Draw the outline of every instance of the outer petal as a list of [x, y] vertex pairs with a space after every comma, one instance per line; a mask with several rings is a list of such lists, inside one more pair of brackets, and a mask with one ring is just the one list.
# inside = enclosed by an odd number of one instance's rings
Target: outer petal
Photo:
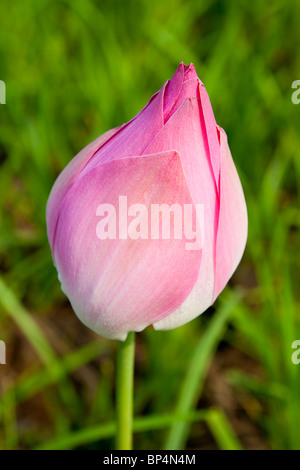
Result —
[[[186, 99], [191, 98], [198, 98], [199, 92], [199, 80], [194, 67], [192, 63], [188, 67], [181, 63], [175, 74], [168, 84], [165, 93], [164, 121], [165, 124], [168, 120], [176, 111]], [[166, 98], [172, 96], [172, 101]]]
[[103, 336], [114, 339], [125, 339], [129, 330], [140, 331], [148, 325], [163, 318], [179, 307], [192, 290], [197, 279], [201, 258], [201, 251], [186, 251], [186, 239], [152, 240], [148, 231], [149, 239], [118, 239], [120, 234], [114, 239], [99, 240], [96, 235], [96, 228], [100, 218], [96, 216], [97, 207], [105, 202], [118, 208], [120, 196], [127, 196], [128, 207], [137, 203], [143, 203], [150, 214], [150, 204], [193, 204], [181, 165], [180, 156], [176, 151], [171, 151], [147, 156], [118, 159], [96, 168], [75, 182], [66, 195], [61, 210], [58, 222], [55, 243], [55, 257], [63, 289], [69, 298], [75, 311], [82, 322]]
[[167, 81], [167, 84], [164, 95], [164, 102], [163, 106], [164, 116], [164, 122], [166, 122], [169, 116], [174, 105], [174, 103], [178, 101], [178, 97], [181, 89], [184, 77], [184, 73], [186, 66], [182, 63], [181, 63], [173, 76], [171, 80]]
[[243, 254], [246, 245], [248, 224], [247, 215], [247, 210], [242, 187], [228, 146], [226, 134], [222, 128], [218, 127], [220, 134], [220, 149], [221, 153], [220, 174], [220, 208], [216, 246], [215, 273], [215, 283], [213, 300], [215, 300], [226, 285], [239, 263]]
[[124, 125], [120, 131], [115, 134], [114, 138], [96, 152], [92, 159], [84, 169], [81, 175], [82, 176], [100, 165], [113, 160], [133, 156], [143, 156], [145, 148], [159, 131], [163, 125], [163, 104], [164, 94], [167, 83], [165, 83], [161, 89], [153, 96], [145, 107], [130, 121]]
[[74, 158], [70, 162], [57, 179], [53, 187], [48, 200], [46, 213], [47, 219], [48, 237], [52, 250], [54, 241], [57, 220], [63, 199], [73, 182], [78, 178], [83, 176], [101, 163], [105, 163], [112, 160], [133, 155], [142, 155], [144, 149], [160, 129], [163, 125], [163, 100], [166, 83], [161, 90], [154, 95], [152, 97], [146, 106], [129, 122], [106, 132], [87, 146]]
[[212, 167], [216, 185], [217, 190], [219, 191], [220, 164], [220, 148], [217, 130], [217, 126], [212, 108], [209, 97], [205, 88], [203, 84], [199, 84], [199, 92], [202, 111], [202, 115], [204, 120], [206, 133], [206, 137], [205, 138], [207, 143], [209, 156]]
[[53, 241], [59, 212], [64, 198], [69, 188], [80, 172], [98, 149], [114, 135], [122, 126], [112, 129], [103, 134], [96, 139], [79, 152], [69, 163], [60, 174], [56, 180], [52, 188], [47, 204], [46, 214], [47, 222], [48, 237], [51, 248], [53, 249]]
[[133, 155], [142, 155], [146, 146], [148, 145], [163, 126], [166, 118], [166, 113], [170, 111], [174, 102], [181, 103], [183, 99], [183, 88], [188, 94], [188, 87], [184, 84], [184, 80], [191, 82], [191, 77], [193, 77], [193, 82], [197, 81], [197, 75], [192, 65], [188, 67], [181, 63], [176, 72], [171, 80], [166, 82], [158, 92], [152, 96], [150, 100], [144, 108], [131, 120], [127, 123], [117, 128], [111, 130], [102, 135], [82, 150], [67, 166], [57, 179], [52, 189], [47, 206], [47, 214], [48, 238], [52, 249], [57, 219], [63, 199], [70, 186], [79, 175], [83, 176], [101, 163], [105, 163], [114, 159], [127, 157]]
[[214, 255], [217, 224], [219, 209], [219, 201], [214, 178], [213, 170], [210, 162], [205, 123], [201, 110], [200, 103], [196, 97], [184, 101], [174, 114], [170, 118], [161, 131], [147, 148], [147, 152], [153, 152], [161, 150], [169, 150], [175, 148], [180, 152], [183, 166], [194, 204], [204, 204], [204, 241], [201, 264], [196, 285], [190, 295], [179, 309], [154, 325], [155, 329], [171, 329], [186, 323], [196, 317], [210, 306], [213, 300], [214, 278]]

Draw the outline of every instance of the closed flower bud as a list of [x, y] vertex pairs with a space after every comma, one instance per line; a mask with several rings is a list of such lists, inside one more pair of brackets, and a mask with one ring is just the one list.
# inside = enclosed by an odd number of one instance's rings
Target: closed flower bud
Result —
[[192, 64], [188, 66], [181, 63], [172, 79], [166, 82], [143, 109], [129, 122], [105, 133], [81, 151], [60, 174], [53, 187], [47, 205], [47, 220], [48, 236], [54, 261], [63, 290], [68, 297], [77, 315], [84, 324], [107, 338], [124, 340], [129, 331], [140, 331], [151, 324], [156, 329], [167, 330], [183, 325], [205, 311], [222, 291], [238, 265], [244, 251], [247, 235], [247, 212], [242, 187], [230, 153], [225, 132], [216, 123], [208, 95]]

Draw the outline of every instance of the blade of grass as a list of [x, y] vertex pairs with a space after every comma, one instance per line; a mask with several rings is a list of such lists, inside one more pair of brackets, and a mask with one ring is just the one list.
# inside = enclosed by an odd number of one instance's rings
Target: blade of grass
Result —
[[[18, 448], [18, 435], [16, 415], [16, 408], [15, 397], [13, 393], [0, 400], [0, 423], [2, 420], [3, 426], [3, 443], [1, 443], [1, 448], [8, 450], [12, 450]], [[4, 378], [2, 385], [6, 388], [5, 380]]]
[[221, 450], [242, 450], [242, 447], [233, 430], [226, 416], [221, 409], [210, 409], [207, 417], [206, 422], [216, 441], [218, 445]]
[[4, 309], [12, 318], [22, 331], [33, 347], [42, 361], [46, 366], [47, 373], [55, 379], [56, 373], [66, 378], [63, 381], [59, 382], [59, 390], [64, 401], [70, 408], [74, 412], [80, 408], [80, 404], [76, 393], [71, 383], [65, 376], [63, 372], [63, 367], [62, 363], [55, 353], [47, 339], [30, 314], [22, 305], [18, 300], [13, 292], [9, 289], [0, 277], [0, 304]]
[[0, 303], [5, 311], [9, 314], [25, 335], [33, 347], [44, 364], [51, 364], [56, 360], [56, 356], [52, 348], [43, 333], [28, 312], [18, 300], [13, 292], [9, 289], [0, 277]]
[[30, 398], [50, 385], [58, 382], [69, 374], [98, 356], [103, 350], [103, 344], [99, 341], [95, 341], [61, 358], [61, 367], [57, 369], [56, 364], [52, 364], [46, 369], [40, 370], [32, 374], [28, 377], [24, 377], [15, 383], [13, 387], [8, 389], [6, 393], [0, 399], [9, 403], [5, 406], [9, 409], [9, 405], [11, 402], [11, 395], [14, 395], [15, 403], [19, 403]]
[[[194, 353], [180, 391], [175, 413], [176, 414], [186, 413], [192, 409], [201, 393], [204, 382], [205, 376], [207, 370], [211, 359], [219, 341], [222, 337], [226, 324], [235, 307], [239, 301], [241, 296], [235, 292], [231, 292], [224, 303], [215, 315], [210, 324], [207, 330], [200, 339]], [[172, 449], [174, 450], [184, 448], [188, 433], [188, 425], [183, 422], [177, 422], [172, 426], [166, 440], [165, 449], [168, 450]]]
[[[116, 432], [116, 423], [113, 421], [108, 423], [96, 426], [92, 426], [82, 430], [65, 435], [43, 444], [36, 447], [37, 450], [53, 449], [58, 450], [64, 449], [65, 450], [73, 448], [77, 446], [94, 442], [99, 440], [113, 437]], [[207, 419], [209, 411], [203, 410], [178, 415], [174, 414], [156, 415], [145, 417], [135, 417], [133, 424], [133, 432], [143, 432], [167, 427], [176, 422], [193, 422]]]

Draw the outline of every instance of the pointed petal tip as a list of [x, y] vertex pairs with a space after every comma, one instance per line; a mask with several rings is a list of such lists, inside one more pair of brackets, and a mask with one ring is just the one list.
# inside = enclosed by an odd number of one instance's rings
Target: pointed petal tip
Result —
[[184, 82], [188, 80], [194, 79], [198, 79], [199, 80], [195, 67], [193, 63], [191, 63], [187, 66], [185, 66], [184, 77]]

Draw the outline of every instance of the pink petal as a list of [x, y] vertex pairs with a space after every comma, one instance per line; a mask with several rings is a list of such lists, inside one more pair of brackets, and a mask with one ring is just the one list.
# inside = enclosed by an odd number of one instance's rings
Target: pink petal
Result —
[[60, 209], [64, 198], [72, 183], [73, 183], [80, 172], [98, 149], [114, 135], [122, 126], [112, 129], [103, 134], [96, 139], [79, 152], [69, 163], [60, 174], [56, 180], [52, 188], [47, 204], [46, 214], [47, 222], [48, 237], [51, 248], [53, 249], [53, 243], [57, 220]]
[[184, 77], [184, 70], [185, 66], [182, 62], [171, 79], [167, 81], [166, 87], [164, 95], [164, 105], [163, 103], [164, 111], [164, 119], [166, 122], [166, 117], [170, 112], [174, 105], [174, 104], [178, 99], [179, 94], [181, 90]]
[[181, 63], [171, 80], [167, 82], [167, 84], [164, 96], [164, 123], [166, 123], [172, 114], [177, 110], [184, 100], [189, 98], [198, 97], [198, 93], [199, 79], [194, 68], [193, 63], [187, 66]]
[[102, 135], [87, 146], [74, 158], [70, 162], [57, 179], [50, 194], [47, 206], [47, 218], [48, 236], [51, 248], [53, 248], [53, 242], [55, 234], [56, 223], [62, 202], [70, 186], [79, 176], [83, 176], [98, 165], [117, 158], [124, 158], [133, 154], [137, 155], [141, 155], [145, 147], [152, 139], [161, 128], [163, 124], [163, 100], [166, 83], [160, 91], [153, 95], [148, 103], [132, 120], [125, 124], [109, 131]]
[[187, 81], [191, 79], [199, 79], [198, 77], [193, 63], [190, 63], [188, 66], [184, 65], [184, 81]]
[[145, 151], [151, 153], [161, 150], [177, 149], [181, 156], [182, 165], [194, 204], [204, 204], [204, 243], [202, 251], [202, 259], [197, 282], [193, 290], [183, 306], [178, 311], [153, 326], [158, 329], [168, 329], [177, 327], [196, 317], [210, 306], [213, 300], [214, 278], [214, 264], [215, 244], [219, 207], [219, 201], [214, 179], [213, 171], [210, 161], [205, 123], [199, 101], [197, 98], [185, 100], [165, 125]]
[[222, 128], [218, 127], [220, 134], [220, 148], [221, 154], [220, 177], [220, 209], [216, 245], [215, 276], [214, 299], [218, 296], [225, 286], [240, 262], [246, 244], [248, 223], [247, 218], [247, 210], [242, 187], [228, 146], [226, 134]]
[[96, 216], [97, 207], [105, 202], [118, 208], [119, 195], [128, 197], [128, 207], [137, 203], [142, 203], [150, 210], [150, 204], [193, 204], [181, 165], [180, 155], [175, 150], [147, 156], [118, 159], [95, 168], [83, 177], [76, 181], [65, 196], [58, 221], [55, 242], [55, 258], [63, 289], [69, 298], [75, 311], [82, 322], [97, 332], [109, 338], [124, 339], [130, 330], [140, 331], [148, 325], [163, 318], [178, 308], [190, 293], [197, 280], [201, 258], [201, 250], [186, 250], [186, 238], [165, 240], [141, 239], [112, 239], [100, 240], [96, 235], [96, 228], [100, 218]]
[[206, 132], [206, 139], [208, 146], [209, 156], [213, 170], [217, 191], [219, 191], [220, 160], [220, 152], [218, 136], [217, 130], [217, 126], [212, 108], [209, 97], [205, 88], [203, 84], [199, 84], [199, 92], [202, 111]]
[[166, 123], [169, 119], [176, 111], [185, 100], [190, 99], [197, 98], [198, 96], [198, 91], [199, 83], [198, 79], [191, 79], [184, 82], [183, 83], [177, 99], [174, 103], [173, 107], [170, 110], [168, 114], [165, 114], [164, 122], [166, 125]]
[[120, 131], [115, 134], [114, 138], [96, 152], [92, 159], [87, 165], [80, 176], [82, 177], [87, 173], [100, 165], [116, 159], [120, 159], [134, 155], [141, 156], [144, 152], [145, 148], [159, 131], [163, 125], [163, 101], [166, 82], [158, 93], [154, 95], [143, 109], [133, 119], [123, 126]]

